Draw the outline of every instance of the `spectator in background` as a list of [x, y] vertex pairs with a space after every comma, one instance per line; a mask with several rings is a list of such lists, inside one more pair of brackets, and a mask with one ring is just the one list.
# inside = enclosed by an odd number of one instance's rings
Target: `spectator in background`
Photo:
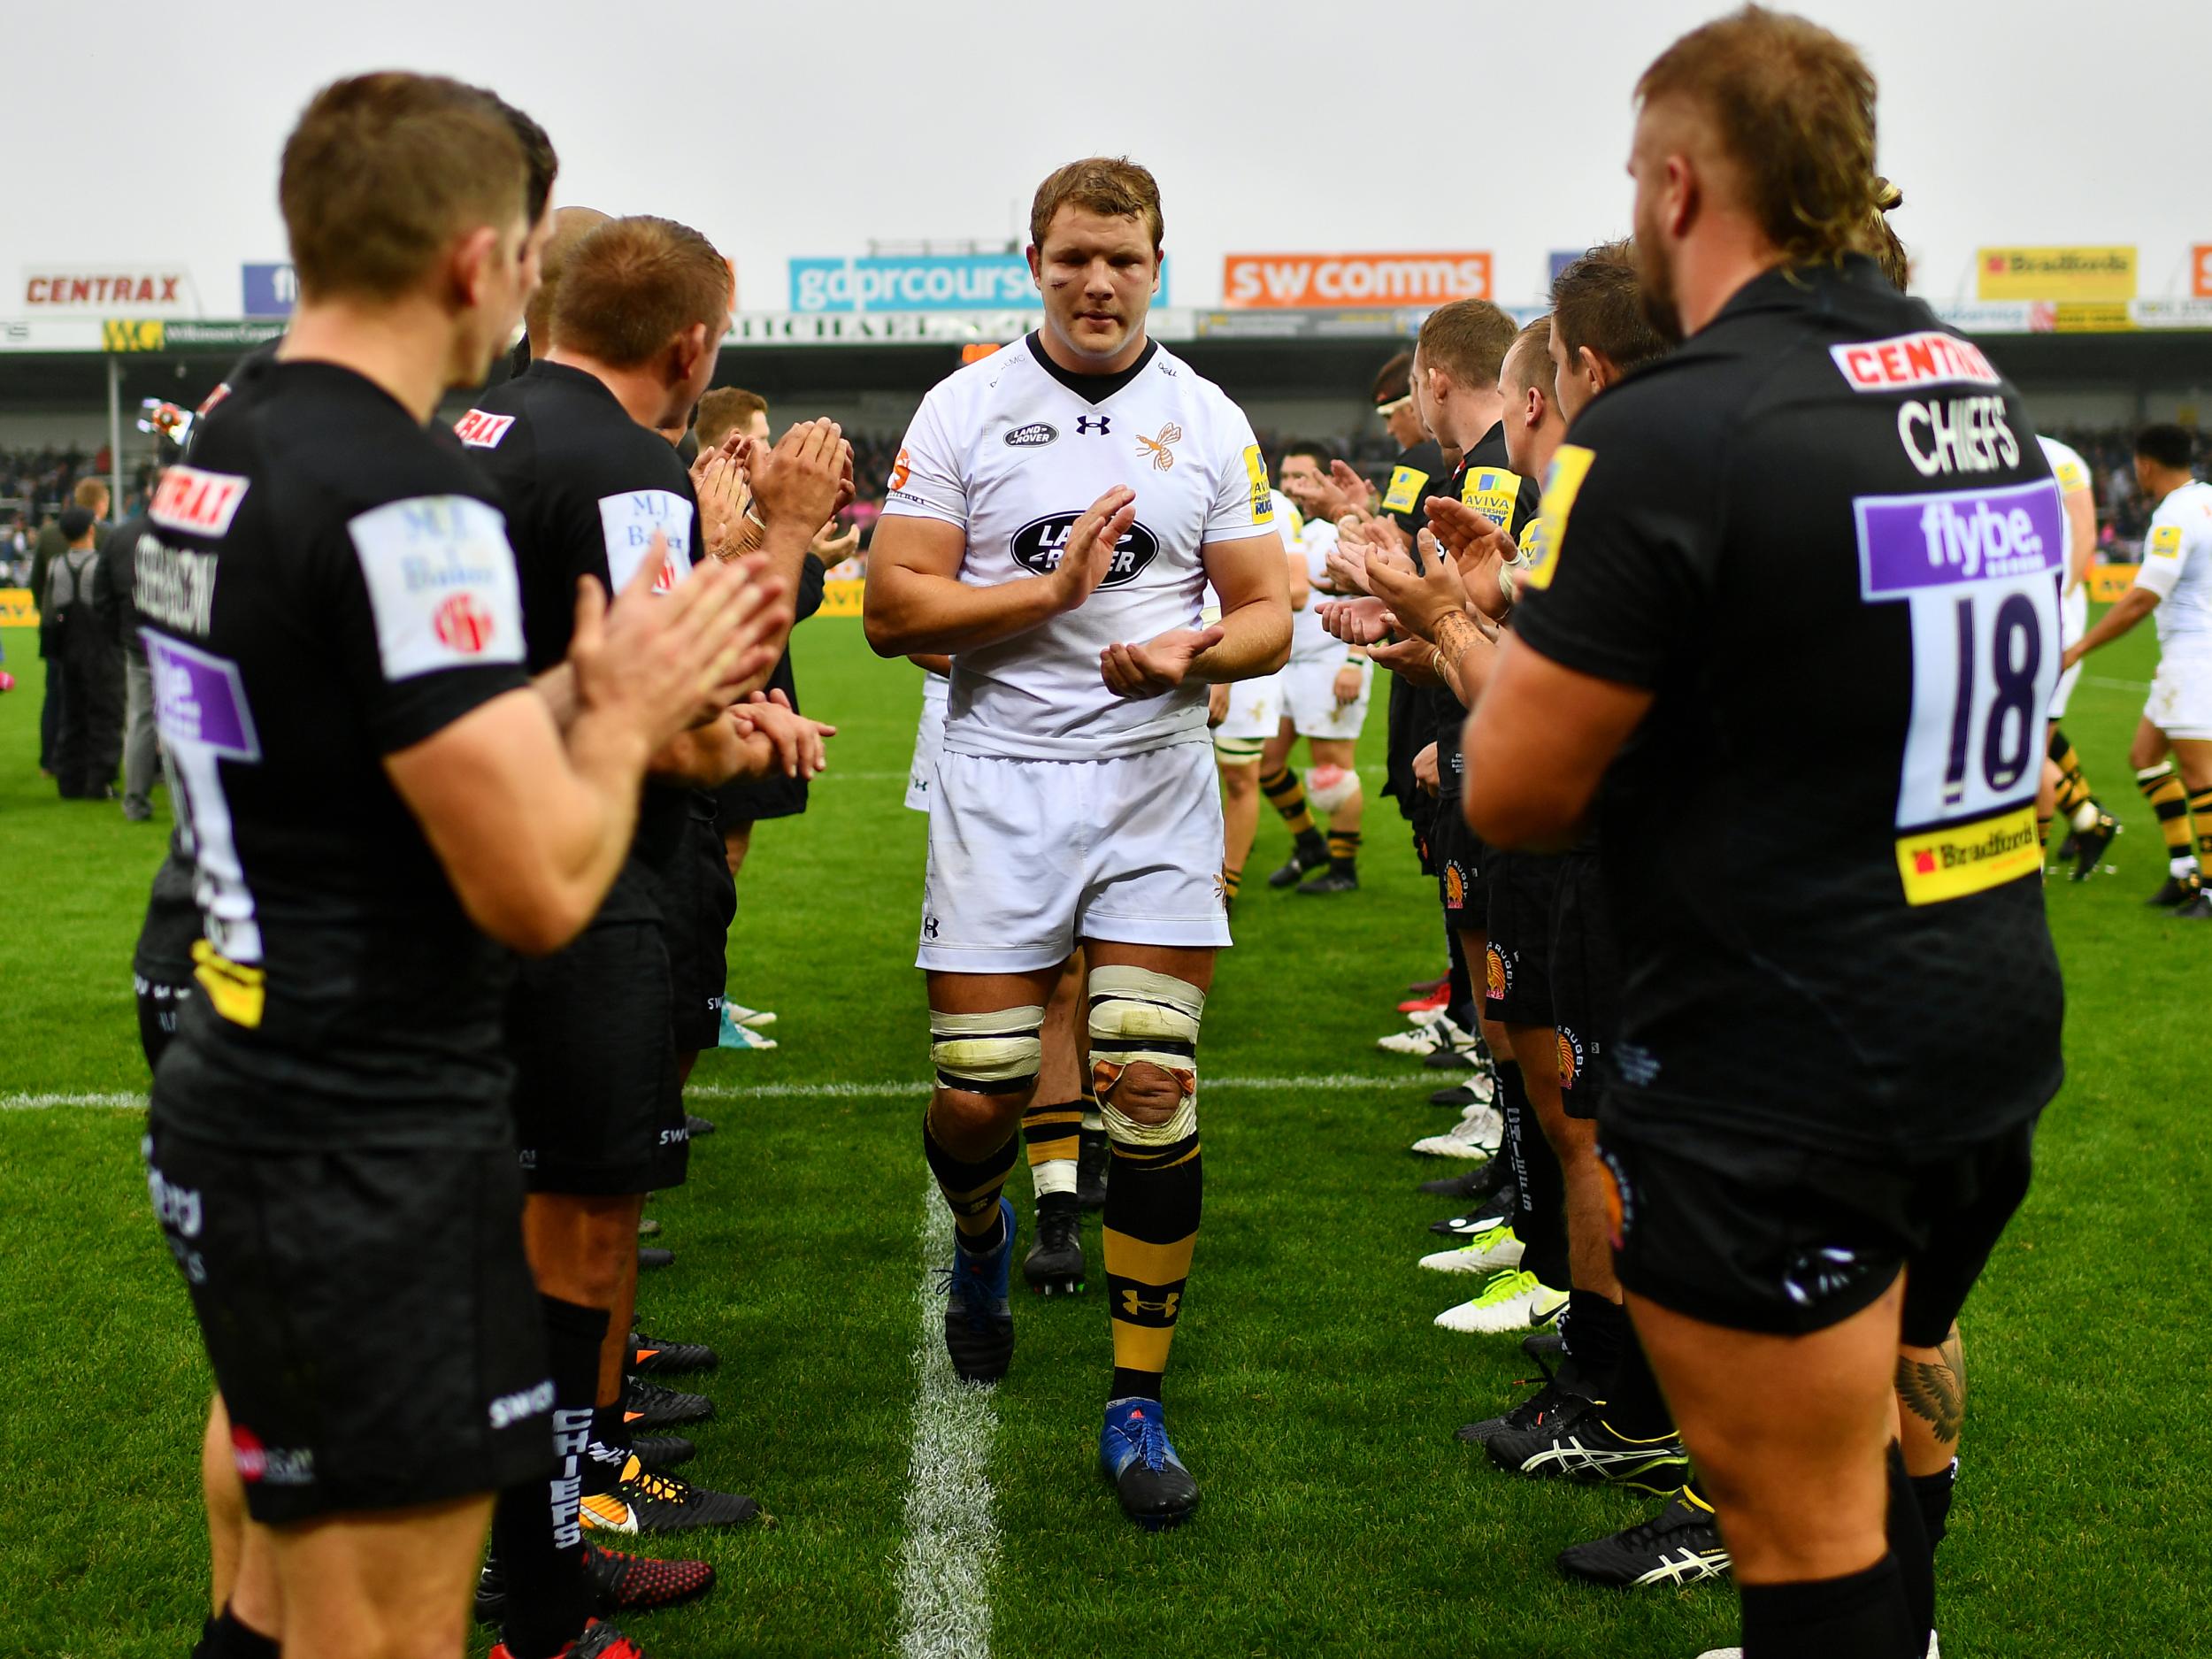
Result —
[[111, 628], [102, 622], [96, 603], [98, 520], [87, 507], [74, 505], [61, 514], [58, 527], [65, 541], [65, 551], [52, 561], [42, 607], [42, 635], [45, 643], [50, 682], [58, 679], [64, 685], [52, 757], [59, 795], [65, 799], [111, 799], [122, 725], [120, 665]]
[[158, 773], [159, 756], [154, 721], [151, 675], [134, 603], [135, 554], [140, 538], [151, 532], [144, 504], [102, 540], [96, 583], [96, 604], [104, 623], [118, 646], [124, 675], [126, 709], [122, 746], [123, 788], [122, 813], [127, 819], [139, 823], [151, 819], [150, 791]]
[[[39, 531], [32, 567], [29, 588], [41, 611], [40, 655], [49, 661], [41, 710], [39, 770], [46, 776], [58, 778], [61, 773], [56, 753], [65, 718], [66, 692], [65, 677], [50, 647], [50, 634], [43, 616], [52, 567], [69, 548], [70, 541], [58, 519], [49, 519]], [[77, 480], [73, 490], [74, 506], [88, 512], [96, 525], [108, 511], [109, 492], [105, 484], [92, 477]], [[71, 462], [82, 458], [72, 450]], [[50, 462], [50, 450], [41, 461]]]

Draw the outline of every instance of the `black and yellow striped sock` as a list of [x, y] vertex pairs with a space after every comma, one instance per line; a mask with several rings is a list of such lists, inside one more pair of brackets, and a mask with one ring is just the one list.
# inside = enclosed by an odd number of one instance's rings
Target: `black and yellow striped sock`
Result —
[[2092, 801], [2092, 792], [2086, 781], [2078, 753], [2061, 730], [2053, 733], [2048, 756], [2060, 772], [2056, 791], [2056, 810], [2072, 823], [2078, 810]]
[[1109, 1399], [1158, 1398], [1193, 1258], [1202, 1202], [1202, 1163], [1196, 1131], [1169, 1146], [1115, 1142], [1104, 1215], [1103, 1246], [1114, 1352], [1114, 1369]]
[[1293, 834], [1301, 838], [1315, 833], [1316, 828], [1299, 776], [1286, 764], [1271, 774], [1263, 775], [1260, 780], [1261, 790]]
[[2189, 807], [2194, 820], [2196, 853], [2200, 875], [2212, 876], [2212, 787], [2189, 795]]
[[1355, 865], [1363, 838], [1359, 831], [1333, 831], [1328, 832], [1327, 841], [1329, 857], [1333, 868], [1349, 872]]
[[987, 1254], [1002, 1241], [998, 1199], [1015, 1164], [1018, 1135], [1010, 1131], [1001, 1146], [973, 1163], [958, 1158], [941, 1144], [926, 1110], [924, 1125], [924, 1149], [928, 1164], [954, 1217], [963, 1248]]
[[2050, 831], [2052, 825], [2052, 816], [2039, 810], [2036, 816], [2037, 834], [2039, 847], [2047, 853]]
[[2170, 761], [2137, 772], [2138, 789], [2154, 810], [2169, 856], [2170, 875], [2185, 879], [2196, 867], [2190, 821], [2190, 803], [2186, 788]]
[[1040, 1198], [1049, 1193], [1073, 1193], [1077, 1187], [1078, 1160], [1085, 1102], [1079, 1098], [1054, 1104], [1032, 1103], [1024, 1112], [1023, 1135], [1034, 1191]]
[[1242, 867], [1225, 867], [1223, 871], [1223, 885], [1224, 897], [1233, 902], [1237, 897], [1240, 889], [1242, 876]]

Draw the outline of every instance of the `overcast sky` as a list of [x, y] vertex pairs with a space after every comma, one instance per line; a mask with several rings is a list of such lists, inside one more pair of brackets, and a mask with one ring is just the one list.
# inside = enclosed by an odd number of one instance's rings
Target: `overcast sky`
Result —
[[[8, 180], [0, 217], [0, 293], [20, 302], [27, 269], [100, 261], [189, 265], [208, 316], [237, 314], [239, 263], [285, 257], [273, 188], [281, 139], [311, 89], [338, 74], [387, 66], [442, 72], [490, 84], [543, 122], [563, 156], [558, 200], [685, 219], [737, 259], [745, 309], [784, 310], [787, 257], [863, 253], [868, 239], [1000, 238], [1018, 233], [1036, 181], [1059, 162], [1087, 153], [1129, 153], [1161, 179], [1178, 303], [1215, 303], [1225, 252], [1494, 250], [1500, 300], [1537, 298], [1548, 254], [1624, 232], [1631, 196], [1624, 169], [1633, 79], [1666, 41], [1718, 9], [1682, 0], [1224, 4], [1204, 0], [1087, 7], [867, 0], [790, 5], [611, 6], [578, 0], [383, 0], [371, 6], [103, 4], [11, 6], [0, 132]], [[2008, 243], [2138, 243], [2143, 295], [2186, 294], [2189, 245], [2212, 242], [2212, 5], [2199, 0], [1973, 4], [1947, 0], [1816, 0], [1804, 6], [1861, 47], [1881, 81], [1881, 165], [1908, 192], [1898, 222], [1930, 296], [1971, 296], [1973, 249]]]

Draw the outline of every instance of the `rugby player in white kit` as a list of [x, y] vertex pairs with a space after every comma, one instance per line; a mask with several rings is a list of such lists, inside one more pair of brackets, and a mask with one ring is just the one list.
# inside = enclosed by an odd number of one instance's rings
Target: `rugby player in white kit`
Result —
[[[1190, 1266], [1201, 1203], [1195, 1049], [1216, 950], [1231, 942], [1219, 887], [1223, 826], [1206, 725], [1207, 685], [1273, 672], [1286, 661], [1290, 628], [1285, 561], [1265, 467], [1246, 417], [1215, 387], [1145, 335], [1146, 311], [1158, 281], [1163, 223], [1153, 176], [1128, 161], [1094, 158], [1064, 166], [1041, 185], [1033, 205], [1029, 263], [1042, 296], [1045, 327], [943, 380], [923, 401], [898, 458], [873, 545], [864, 615], [869, 642], [881, 655], [945, 653], [952, 658], [948, 716], [935, 789], [918, 965], [927, 972], [936, 1087], [923, 1125], [926, 1155], [956, 1223], [945, 1339], [957, 1374], [979, 1382], [1003, 1376], [1013, 1348], [1008, 1292], [1015, 1210], [1002, 1194], [1039, 1071], [1044, 1004], [1070, 951], [1081, 943], [1089, 964], [1087, 1020], [1094, 1079], [1113, 1148], [1103, 1238], [1115, 1361], [1100, 1462], [1131, 1518], [1153, 1530], [1185, 1519], [1199, 1497], [1161, 1422], [1161, 1383]], [[1202, 591], [1210, 582], [1221, 601], [1218, 622], [1202, 626]]]

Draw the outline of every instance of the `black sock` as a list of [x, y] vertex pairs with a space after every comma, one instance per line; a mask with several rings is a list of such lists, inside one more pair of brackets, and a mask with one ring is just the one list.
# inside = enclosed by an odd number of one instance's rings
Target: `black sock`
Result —
[[632, 1453], [632, 1433], [620, 1400], [613, 1404], [594, 1407], [589, 1443], [582, 1472], [583, 1496], [603, 1495], [614, 1490]]
[[1506, 1146], [1512, 1156], [1513, 1173], [1521, 1195], [1521, 1208], [1513, 1225], [1525, 1250], [1520, 1268], [1533, 1274], [1543, 1286], [1555, 1288], [1569, 1281], [1569, 1254], [1566, 1238], [1563, 1174], [1526, 1094], [1520, 1065], [1509, 1062], [1497, 1066], [1499, 1103], [1506, 1125]]
[[[1002, 1188], [1014, 1166], [1019, 1148], [1018, 1126], [1010, 1128], [1005, 1141], [980, 1159], [971, 1163], [958, 1157], [937, 1140], [926, 1110], [924, 1123], [924, 1148], [926, 1161], [956, 1220], [956, 1233], [961, 1248], [987, 1256], [1004, 1241], [1004, 1222], [1000, 1202]], [[987, 1225], [971, 1230], [979, 1218], [987, 1215]]]
[[508, 1593], [502, 1639], [515, 1659], [548, 1659], [580, 1634], [594, 1610], [591, 1587], [584, 1570], [583, 1536], [578, 1512], [594, 1419], [600, 1353], [610, 1319], [607, 1312], [541, 1294], [554, 1399], [551, 1430], [556, 1462], [551, 1478], [525, 1483], [501, 1493], [495, 1509], [491, 1536]]
[[1605, 1420], [1621, 1435], [1638, 1440], [1655, 1439], [1672, 1430], [1672, 1419], [1640, 1343], [1632, 1327], [1626, 1333], [1616, 1372], [1607, 1382]]
[[1951, 1509], [1959, 1469], [1955, 1456], [1946, 1469], [1932, 1475], [1910, 1477], [1912, 1493], [1918, 1507], [1932, 1556], [1947, 1532], [1947, 1518]]
[[1448, 979], [1448, 1000], [1445, 1014], [1461, 1029], [1471, 1032], [1479, 1030], [1473, 985], [1459, 933], [1448, 927], [1447, 935], [1449, 956]]
[[192, 1651], [191, 1659], [280, 1659], [280, 1645], [276, 1639], [262, 1634], [239, 1620], [227, 1602], [220, 1614], [204, 1621], [202, 1637]]
[[1935, 1596], [1932, 1547], [1925, 1531], [1916, 1494], [1898, 1444], [1893, 1440], [1887, 1454], [1888, 1480], [1887, 1530], [1891, 1557], [1895, 1561], [1912, 1624], [1920, 1633], [1914, 1653], [1924, 1655], [1930, 1631], [1933, 1628]]
[[1601, 1389], [1618, 1371], [1624, 1343], [1627, 1340], [1626, 1317], [1624, 1309], [1598, 1292], [1571, 1286], [1569, 1307], [1563, 1319], [1562, 1331], [1565, 1349], [1586, 1377]]
[[1830, 1579], [1740, 1586], [1745, 1659], [1924, 1659], [1925, 1631], [1915, 1639], [1895, 1558], [1888, 1555], [1863, 1572]]

